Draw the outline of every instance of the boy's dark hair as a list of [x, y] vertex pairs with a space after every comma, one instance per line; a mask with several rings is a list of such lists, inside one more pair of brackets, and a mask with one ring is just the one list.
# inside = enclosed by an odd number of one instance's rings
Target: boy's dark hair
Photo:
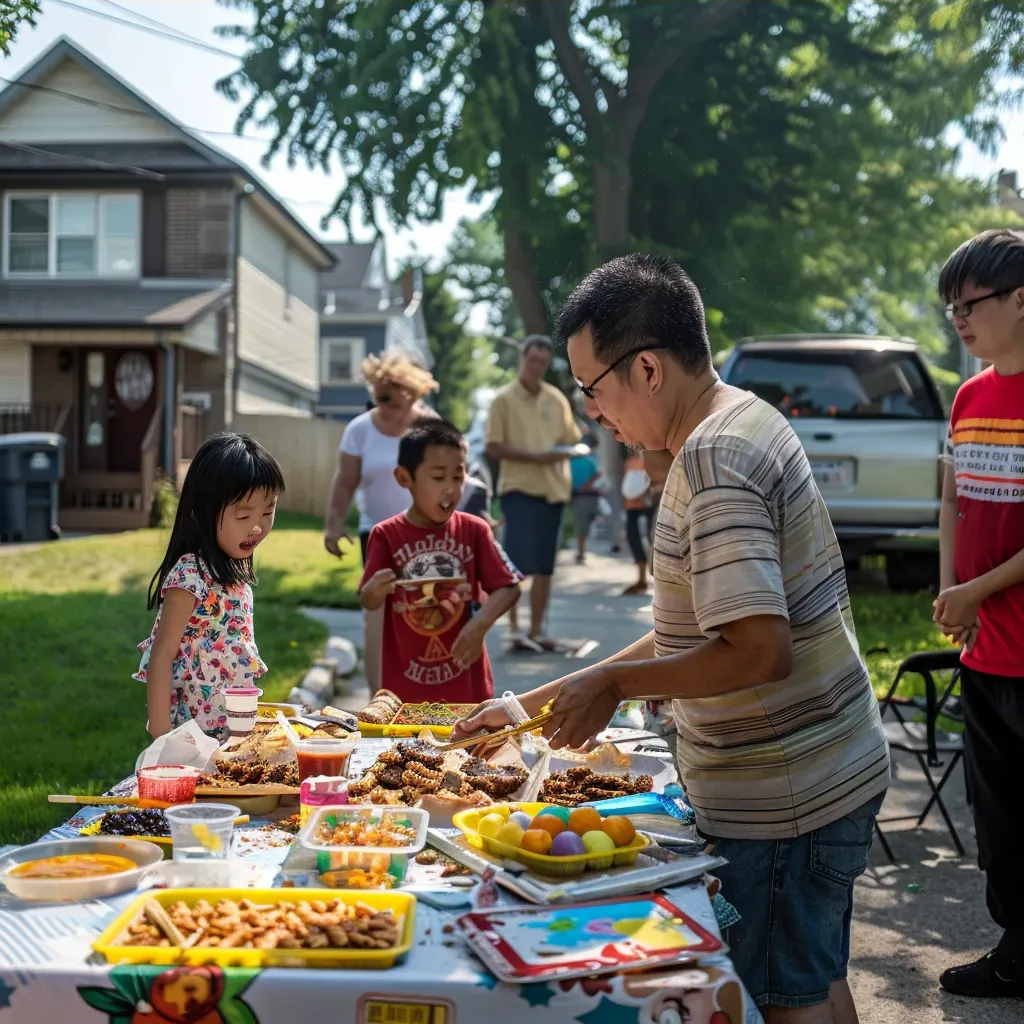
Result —
[[399, 441], [398, 464], [413, 476], [423, 462], [428, 447], [434, 446], [455, 448], [465, 451], [466, 446], [462, 433], [452, 424], [437, 417], [422, 417], [415, 420]]
[[980, 233], [961, 245], [948, 259], [940, 271], [938, 289], [940, 296], [947, 302], [960, 299], [966, 286], [971, 283], [980, 288], [998, 292], [1024, 286], [1024, 231], [1007, 229], [992, 229]]
[[274, 457], [256, 439], [244, 434], [222, 433], [209, 438], [200, 447], [188, 468], [164, 559], [151, 581], [147, 606], [152, 609], [162, 602], [161, 589], [165, 578], [182, 556], [192, 553], [205, 571], [221, 586], [256, 582], [251, 557], [237, 561], [224, 553], [217, 544], [217, 531], [224, 509], [253, 491], [264, 490], [277, 494], [285, 489], [282, 472]]
[[[711, 367], [711, 353], [701, 296], [695, 284], [678, 264], [667, 257], [638, 253], [616, 258], [593, 271], [577, 286], [558, 314], [555, 331], [557, 340], [563, 345], [586, 326], [591, 330], [594, 357], [605, 365], [612, 365], [627, 352], [645, 346], [663, 348], [671, 354], [687, 373], [697, 376]], [[627, 375], [634, 360], [626, 359], [616, 367], [618, 374]]]

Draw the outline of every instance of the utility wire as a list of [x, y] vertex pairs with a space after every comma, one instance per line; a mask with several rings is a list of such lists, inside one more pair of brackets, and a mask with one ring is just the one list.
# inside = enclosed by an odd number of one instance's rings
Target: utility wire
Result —
[[0, 140], [0, 146], [22, 151], [35, 155], [60, 159], [68, 159], [81, 162], [99, 170], [123, 172], [127, 171], [142, 177], [158, 181], [166, 181], [166, 176], [158, 172], [132, 165], [116, 164], [78, 155], [58, 153], [27, 144], [4, 140]]
[[241, 59], [238, 54], [180, 33], [175, 29], [165, 25], [160, 28], [130, 20], [73, 2], [73, 0], [49, 0], [49, 1], [110, 22], [115, 23], [199, 49], [209, 53], [237, 61]]
[[[137, 117], [150, 119], [151, 115], [144, 111], [82, 96], [60, 89], [36, 83], [29, 83], [0, 76], [0, 81], [10, 86], [58, 95], [87, 106], [110, 110]], [[198, 134], [221, 136], [251, 142], [259, 142], [266, 145], [270, 140], [252, 136], [241, 135], [227, 131], [198, 128], [179, 123], [185, 130]]]
[[[203, 40], [191, 35], [168, 24], [152, 18], [142, 13], [111, 0], [100, 0], [105, 4], [129, 15], [138, 22], [142, 22], [159, 29], [168, 31], [179, 37], [182, 41], [186, 41], [205, 47], [210, 45]], [[102, 16], [102, 13], [97, 11], [97, 15]]]

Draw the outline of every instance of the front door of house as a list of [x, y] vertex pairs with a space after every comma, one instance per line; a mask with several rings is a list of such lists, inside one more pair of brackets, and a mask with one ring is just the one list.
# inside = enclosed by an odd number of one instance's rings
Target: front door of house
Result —
[[154, 351], [145, 349], [105, 349], [88, 351], [84, 354], [82, 379], [83, 389], [83, 436], [81, 464], [84, 471], [119, 473], [139, 472], [141, 468], [141, 445], [156, 408], [156, 380]]

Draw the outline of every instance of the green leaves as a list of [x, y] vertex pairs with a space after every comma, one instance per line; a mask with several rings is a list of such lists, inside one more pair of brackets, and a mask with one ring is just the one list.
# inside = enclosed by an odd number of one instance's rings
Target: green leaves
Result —
[[15, 39], [18, 28], [21, 24], [35, 25], [35, 16], [39, 14], [41, 9], [40, 0], [1, 0], [0, 5], [0, 53], [9, 56], [11, 44]]
[[[490, 231], [514, 243], [495, 254], [468, 231], [457, 241], [453, 271], [477, 296], [505, 301], [511, 281], [519, 314], [536, 325], [578, 277], [609, 252], [648, 247], [683, 261], [724, 319], [715, 328], [724, 338], [768, 330], [907, 330], [938, 352], [949, 338], [931, 293], [937, 267], [958, 241], [992, 218], [994, 197], [989, 184], [958, 180], [951, 126], [984, 147], [998, 137], [997, 107], [1007, 72], [1024, 66], [1024, 5], [986, 0], [886, 0], [854, 5], [837, 0], [716, 0], [517, 4], [415, 0], [232, 0], [255, 24], [235, 30], [250, 41], [241, 69], [220, 84], [223, 92], [244, 102], [238, 126], [253, 120], [276, 130], [272, 149], [345, 174], [334, 213], [347, 220], [357, 205], [372, 218], [380, 207], [395, 224], [438, 217], [445, 192], [470, 182], [475, 193], [495, 196]], [[507, 304], [495, 315], [509, 327]]]

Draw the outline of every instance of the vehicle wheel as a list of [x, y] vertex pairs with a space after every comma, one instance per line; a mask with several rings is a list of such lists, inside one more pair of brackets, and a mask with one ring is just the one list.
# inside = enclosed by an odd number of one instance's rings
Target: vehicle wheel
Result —
[[886, 578], [890, 590], [896, 593], [916, 593], [921, 591], [937, 589], [939, 580], [939, 558], [937, 552], [894, 552], [886, 555]]

